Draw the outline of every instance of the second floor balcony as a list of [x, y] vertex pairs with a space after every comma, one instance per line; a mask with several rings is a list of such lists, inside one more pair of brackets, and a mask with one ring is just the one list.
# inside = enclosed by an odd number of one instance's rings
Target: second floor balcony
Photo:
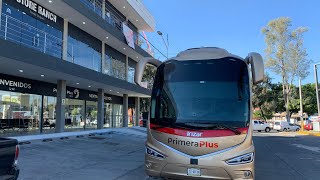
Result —
[[[1, 14], [0, 38], [2, 39], [16, 43], [26, 47], [30, 48], [57, 58], [62, 59], [63, 43], [62, 32], [50, 26], [40, 22], [37, 22], [37, 27], [30, 24], [25, 21], [27, 18], [18, 19], [7, 14]], [[66, 60], [72, 63], [77, 64], [101, 73], [120, 79], [133, 83], [135, 67], [127, 66], [128, 76], [126, 79], [126, 70], [125, 63], [106, 54], [103, 62], [101, 52], [95, 50], [83, 43], [74, 40], [74, 41], [69, 40], [68, 45], [67, 52], [68, 56]], [[21, 13], [22, 16], [26, 16], [25, 14]], [[83, 54], [84, 51], [87, 54]]]

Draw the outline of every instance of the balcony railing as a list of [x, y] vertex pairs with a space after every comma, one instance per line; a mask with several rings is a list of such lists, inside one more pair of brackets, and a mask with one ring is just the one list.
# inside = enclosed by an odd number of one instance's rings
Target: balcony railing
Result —
[[[122, 31], [123, 30], [122, 23], [125, 22], [125, 19], [120, 19], [121, 15], [116, 16], [118, 15], [112, 13], [110, 10], [111, 6], [110, 8], [107, 3], [105, 6], [105, 17], [103, 17], [102, 8], [103, 8], [102, 4], [102, 0], [81, 0], [81, 2], [85, 5], [91, 10], [102, 18], [108, 23], [120, 31]], [[156, 48], [155, 48], [154, 44], [150, 42], [144, 34], [137, 32], [134, 31], [134, 40], [135, 44], [143, 49], [152, 56], [156, 56], [154, 55], [157, 54], [161, 56], [166, 56]], [[157, 52], [154, 51], [156, 50]]]
[[[26, 23], [16, 19], [6, 14], [2, 14], [1, 19], [0, 38], [28, 47], [49, 55], [62, 59], [62, 49], [63, 39], [56, 37], [49, 33], [36, 28]], [[106, 60], [105, 65], [102, 65], [102, 73], [115, 77], [119, 79], [125, 80], [125, 64], [118, 60], [112, 58], [106, 55]], [[68, 45], [68, 61], [73, 63], [78, 64], [91, 69], [101, 72], [101, 65], [92, 64], [88, 64], [88, 62], [85, 64], [78, 63], [78, 61], [75, 61], [74, 49], [74, 45], [69, 42]], [[128, 82], [134, 83], [134, 68], [128, 66]], [[91, 59], [93, 64], [95, 62]]]
[[49, 33], [45, 32], [17, 19], [5, 14], [1, 14], [1, 21], [0, 38], [14, 42], [28, 47], [39, 51], [56, 57], [61, 59], [62, 55], [62, 39], [54, 36]]

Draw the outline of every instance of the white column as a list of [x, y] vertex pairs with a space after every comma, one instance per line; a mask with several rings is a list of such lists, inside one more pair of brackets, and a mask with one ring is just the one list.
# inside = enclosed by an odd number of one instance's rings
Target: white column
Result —
[[125, 80], [128, 81], [128, 57], [126, 54], [125, 68]]
[[62, 58], [63, 60], [67, 60], [68, 43], [68, 20], [66, 19], [64, 19], [64, 23], [63, 36], [63, 54]]
[[104, 121], [104, 90], [102, 89], [98, 89], [98, 107], [97, 122], [97, 129], [103, 129]]
[[105, 44], [106, 43], [102, 42], [102, 46], [101, 57], [101, 72], [104, 73], [105, 69]]
[[123, 94], [123, 127], [128, 127], [128, 94]]
[[105, 6], [106, 8], [105, 2], [106, 4], [105, 0], [102, 0], [102, 18], [105, 19], [106, 13], [106, 9]]
[[65, 111], [66, 93], [66, 81], [64, 80], [58, 80], [57, 85], [57, 93], [56, 110], [56, 117], [55, 132], [57, 133], [64, 132], [65, 120]]

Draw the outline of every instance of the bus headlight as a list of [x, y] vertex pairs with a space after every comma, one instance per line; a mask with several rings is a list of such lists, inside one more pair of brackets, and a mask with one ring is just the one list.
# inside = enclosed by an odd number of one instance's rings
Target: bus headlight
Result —
[[157, 151], [147, 146], [146, 149], [146, 154], [147, 154], [156, 158], [163, 159], [165, 158], [165, 156]]
[[252, 162], [254, 159], [254, 154], [253, 152], [251, 153], [245, 154], [228, 160], [225, 162], [230, 165], [244, 164]]

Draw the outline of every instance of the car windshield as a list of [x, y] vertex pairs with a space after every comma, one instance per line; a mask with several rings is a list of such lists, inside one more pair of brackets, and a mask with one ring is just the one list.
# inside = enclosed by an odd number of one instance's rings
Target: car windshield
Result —
[[275, 122], [275, 125], [280, 125], [280, 122]]
[[235, 127], [248, 127], [250, 114], [249, 101], [249, 82], [248, 71], [246, 63], [239, 59], [229, 58], [222, 59], [208, 60], [197, 60], [181, 61], [171, 60], [163, 64], [158, 68], [152, 95], [151, 112], [151, 123], [162, 125], [167, 124], [173, 125], [178, 123], [183, 126], [196, 127], [199, 129], [218, 124], [223, 124]]

